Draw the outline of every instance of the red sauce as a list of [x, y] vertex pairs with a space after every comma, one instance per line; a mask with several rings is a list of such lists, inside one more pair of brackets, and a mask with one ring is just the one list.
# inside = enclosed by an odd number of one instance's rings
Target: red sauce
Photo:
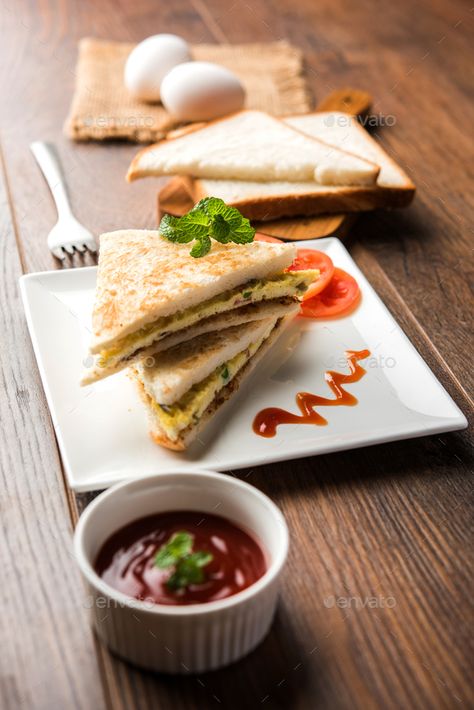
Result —
[[[261, 547], [251, 535], [223, 517], [191, 511], [178, 511], [157, 514], [136, 520], [120, 529], [105, 542], [98, 554], [94, 567], [99, 576], [113, 588], [133, 598], [169, 605], [181, 605], [210, 602], [228, 597], [245, 589], [262, 577], [266, 570], [265, 556]], [[171, 573], [168, 569], [159, 569], [154, 562], [158, 549], [167, 542], [173, 534], [180, 531], [188, 532], [194, 536], [193, 551], [206, 551], [212, 553], [213, 559], [205, 568], [205, 582], [175, 591], [171, 590], [165, 584]]]
[[367, 371], [357, 362], [370, 356], [370, 350], [361, 351], [346, 351], [345, 354], [350, 373], [344, 374], [328, 370], [325, 374], [325, 379], [335, 398], [326, 398], [306, 392], [299, 392], [296, 396], [296, 403], [302, 415], [298, 415], [279, 408], [273, 407], [262, 410], [256, 415], [253, 424], [253, 429], [256, 434], [269, 438], [275, 436], [277, 427], [281, 424], [311, 424], [319, 426], [327, 425], [328, 421], [313, 408], [317, 406], [355, 406], [358, 402], [357, 398], [345, 390], [343, 385], [359, 381]]

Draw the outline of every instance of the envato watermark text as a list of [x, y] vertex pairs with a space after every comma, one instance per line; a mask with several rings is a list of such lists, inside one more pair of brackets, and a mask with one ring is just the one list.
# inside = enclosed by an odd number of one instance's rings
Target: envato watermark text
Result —
[[96, 609], [104, 610], [118, 608], [133, 608], [141, 610], [146, 609], [151, 609], [155, 606], [155, 602], [150, 598], [139, 599], [131, 598], [124, 602], [119, 601], [108, 597], [97, 595], [99, 596], [88, 595], [83, 604], [84, 608], [89, 609], [98, 608]]
[[[379, 355], [366, 358], [362, 361], [362, 364], [365, 369], [386, 368], [391, 369], [395, 367], [397, 363], [397, 359], [391, 356]], [[325, 367], [332, 368], [343, 368], [347, 367], [347, 357], [343, 355], [339, 356], [331, 356], [326, 360], [324, 362]]]
[[[373, 113], [367, 116], [357, 116], [357, 121], [365, 128], [377, 128], [381, 126], [394, 126], [397, 121], [397, 117], [390, 113], [385, 114], [381, 113]], [[355, 117], [350, 114], [339, 114], [329, 113], [324, 120], [324, 125], [328, 128], [350, 128]]]
[[[362, 116], [358, 116], [357, 120], [364, 128], [373, 128], [385, 126], [394, 126], [397, 121], [396, 117], [392, 114], [383, 114], [379, 113]], [[324, 118], [324, 125], [329, 128], [334, 127], [346, 128], [351, 126], [354, 118], [351, 114], [336, 114], [331, 113]]]
[[84, 125], [91, 128], [93, 127], [100, 128], [118, 127], [123, 128], [152, 128], [155, 123], [153, 116], [121, 116], [105, 115], [93, 116], [91, 115], [84, 118]]
[[332, 595], [324, 599], [324, 606], [327, 608], [356, 609], [373, 608], [379, 609], [386, 608], [390, 609], [396, 607], [396, 601], [394, 597], [380, 597], [382, 596], [375, 597], [369, 596], [363, 597], [355, 596], [345, 597]]

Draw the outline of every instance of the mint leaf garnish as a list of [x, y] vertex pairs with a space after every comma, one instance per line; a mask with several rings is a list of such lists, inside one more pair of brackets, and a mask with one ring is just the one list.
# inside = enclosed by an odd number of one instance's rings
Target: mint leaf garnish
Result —
[[172, 535], [172, 536], [168, 542], [160, 548], [156, 556], [155, 562], [158, 567], [164, 569], [173, 565], [181, 558], [191, 553], [193, 541], [192, 536], [186, 532], [179, 532]]
[[161, 234], [171, 241], [181, 243], [186, 243], [192, 241], [193, 235], [186, 229], [185, 225], [181, 225], [180, 220], [181, 218], [174, 217], [170, 215], [164, 215], [160, 223], [160, 230]]
[[213, 558], [212, 554], [206, 551], [199, 551], [190, 555], [189, 559], [192, 563], [194, 565], [200, 568], [204, 567], [211, 562]]
[[217, 235], [213, 235], [216, 240], [225, 243], [230, 241], [243, 244], [253, 241], [255, 230], [252, 228], [248, 219], [244, 218], [238, 210], [225, 204], [224, 201], [218, 198], [209, 197], [202, 200], [196, 206], [205, 211], [213, 220], [213, 224], [223, 224], [227, 225], [227, 230], [224, 235], [224, 239], [220, 237], [218, 228]]
[[192, 552], [193, 540], [193, 536], [186, 532], [177, 532], [159, 549], [155, 558], [155, 565], [161, 569], [175, 568], [165, 584], [172, 590], [179, 590], [193, 584], [199, 584], [205, 581], [205, 573], [203, 568], [212, 561], [213, 555], [206, 551], [200, 551]]
[[230, 226], [221, 214], [216, 214], [211, 223], [211, 236], [216, 240], [222, 243], [228, 243], [230, 240]]
[[211, 238], [223, 244], [231, 242], [240, 244], [249, 243], [254, 239], [255, 231], [248, 219], [244, 218], [236, 208], [226, 205], [224, 201], [215, 197], [208, 197], [201, 200], [185, 215], [179, 218], [165, 215], [160, 222], [160, 231], [163, 236], [173, 242], [184, 243], [194, 242], [190, 255], [196, 258], [206, 255], [211, 249]]
[[202, 257], [210, 251], [211, 247], [211, 241], [208, 235], [203, 236], [196, 239], [192, 248], [190, 252], [190, 255], [196, 258]]

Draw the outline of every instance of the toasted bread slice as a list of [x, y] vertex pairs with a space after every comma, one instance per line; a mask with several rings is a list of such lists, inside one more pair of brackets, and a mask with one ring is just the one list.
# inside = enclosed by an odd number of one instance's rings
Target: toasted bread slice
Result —
[[187, 189], [194, 202], [206, 196], [220, 197], [228, 204], [236, 207], [249, 219], [268, 220], [286, 216], [307, 215], [342, 212], [354, 212], [382, 208], [397, 208], [406, 206], [414, 199], [415, 185], [395, 161], [388, 155], [379, 142], [372, 138], [354, 117], [338, 112], [316, 112], [311, 114], [284, 118], [285, 122], [303, 132], [338, 148], [342, 147], [379, 165], [380, 171], [376, 183], [371, 186], [338, 187], [317, 185], [313, 182], [268, 182], [264, 184], [255, 181], [219, 180], [185, 178]]
[[201, 129], [180, 135], [173, 139], [162, 141], [143, 150], [134, 158], [127, 175], [129, 181], [143, 177], [176, 174], [205, 178], [228, 180], [249, 180], [262, 182], [279, 180], [290, 181], [312, 181], [324, 185], [374, 185], [379, 171], [378, 165], [337, 147], [330, 146], [263, 112], [246, 110], [209, 123]]
[[92, 319], [93, 335], [90, 352], [97, 353], [122, 338], [161, 318], [168, 317], [201, 304], [252, 279], [265, 279], [281, 272], [292, 263], [296, 251], [294, 246], [285, 244], [272, 244], [256, 242], [241, 245], [213, 243], [212, 250], [202, 258], [195, 259], [189, 255], [189, 245], [173, 243], [161, 236], [158, 231], [138, 230], [122, 230], [103, 234], [100, 239], [100, 249], [95, 302]]

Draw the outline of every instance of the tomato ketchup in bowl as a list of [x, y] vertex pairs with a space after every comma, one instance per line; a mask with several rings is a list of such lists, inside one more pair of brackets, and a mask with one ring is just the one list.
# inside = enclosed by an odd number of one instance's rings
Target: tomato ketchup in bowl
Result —
[[173, 471], [122, 483], [100, 494], [81, 515], [74, 535], [74, 553], [86, 585], [83, 607], [89, 609], [97, 635], [114, 653], [138, 666], [155, 671], [174, 673], [200, 673], [232, 663], [254, 649], [269, 631], [277, 605], [281, 576], [286, 560], [289, 540], [287, 527], [281, 512], [266, 495], [238, 478], [210, 471], [189, 472]]
[[[266, 561], [263, 549], [253, 536], [234, 523], [220, 516], [192, 511], [173, 511], [149, 516], [133, 521], [116, 532], [106, 541], [100, 550], [94, 565], [96, 572], [107, 584], [130, 597], [159, 604], [174, 605], [199, 604], [226, 598], [244, 590], [263, 576], [266, 570]], [[160, 551], [173, 544], [173, 540], [183, 541], [180, 550], [168, 560], [169, 564], [161, 564], [158, 556]], [[178, 576], [179, 569], [184, 563], [184, 575]], [[202, 555], [196, 559], [197, 565], [192, 564], [195, 555]], [[198, 567], [200, 561], [206, 562]]]

